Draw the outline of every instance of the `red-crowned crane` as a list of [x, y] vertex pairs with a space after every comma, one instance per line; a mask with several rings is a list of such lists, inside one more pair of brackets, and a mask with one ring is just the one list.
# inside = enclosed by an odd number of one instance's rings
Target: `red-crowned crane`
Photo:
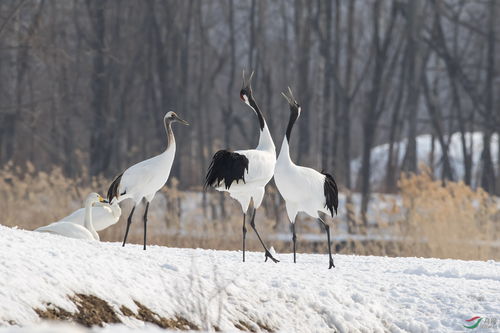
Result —
[[327, 234], [329, 255], [329, 268], [335, 267], [331, 253], [330, 230], [329, 225], [320, 217], [319, 211], [332, 216], [337, 213], [338, 203], [338, 190], [337, 185], [334, 179], [330, 174], [322, 172], [321, 173], [313, 169], [296, 165], [291, 159], [289, 149], [289, 143], [291, 134], [294, 124], [301, 112], [301, 108], [293, 96], [291, 89], [289, 88], [289, 95], [282, 93], [285, 98], [288, 102], [290, 107], [290, 116], [286, 132], [276, 164], [274, 177], [277, 188], [284, 199], [286, 203], [287, 214], [292, 224], [293, 241], [294, 263], [296, 262], [296, 244], [295, 221], [298, 212], [304, 212], [309, 215], [316, 218], [324, 225]]
[[273, 176], [276, 159], [276, 155], [275, 146], [268, 127], [264, 118], [253, 96], [251, 85], [252, 73], [247, 81], [243, 71], [243, 84], [240, 94], [240, 99], [252, 109], [256, 114], [259, 122], [260, 132], [260, 136], [258, 145], [255, 149], [231, 151], [227, 150], [221, 150], [215, 153], [208, 170], [205, 181], [205, 188], [213, 186], [216, 190], [229, 192], [230, 196], [235, 199], [240, 203], [243, 213], [243, 263], [245, 260], [246, 217], [249, 216], [251, 226], [257, 235], [265, 251], [265, 262], [268, 258], [275, 262], [279, 262], [271, 254], [261, 238], [255, 226], [255, 215], [262, 202], [265, 191], [265, 186]]
[[185, 125], [189, 125], [186, 121], [178, 117], [175, 112], [171, 111], [165, 115], [163, 120], [167, 136], [167, 145], [164, 152], [151, 158], [138, 163], [128, 168], [113, 181], [108, 190], [108, 200], [112, 204], [116, 201], [120, 202], [126, 199], [130, 198], [134, 201], [134, 205], [127, 220], [126, 230], [122, 246], [125, 246], [133, 215], [136, 207], [144, 197], [146, 200], [146, 206], [143, 219], [144, 227], [144, 244], [143, 249], [146, 250], [147, 216], [150, 202], [152, 201], [157, 191], [164, 186], [168, 179], [175, 156], [176, 148], [176, 144], [174, 134], [171, 127], [171, 123], [178, 122]]

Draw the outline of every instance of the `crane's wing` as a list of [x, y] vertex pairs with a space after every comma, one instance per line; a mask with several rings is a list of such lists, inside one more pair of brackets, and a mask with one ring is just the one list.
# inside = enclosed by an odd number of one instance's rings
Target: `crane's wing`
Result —
[[114, 197], [118, 198], [120, 195], [120, 189], [119, 189], [122, 176], [123, 176], [123, 173], [122, 173], [116, 177], [111, 184], [108, 190], [107, 194], [107, 198], [110, 203], [111, 203]]
[[227, 189], [229, 189], [235, 180], [237, 184], [241, 179], [245, 184], [245, 171], [248, 171], [249, 161], [245, 155], [235, 152], [231, 152], [227, 150], [219, 150], [213, 157], [206, 176], [204, 185], [205, 189], [209, 187], [216, 187], [223, 186]]

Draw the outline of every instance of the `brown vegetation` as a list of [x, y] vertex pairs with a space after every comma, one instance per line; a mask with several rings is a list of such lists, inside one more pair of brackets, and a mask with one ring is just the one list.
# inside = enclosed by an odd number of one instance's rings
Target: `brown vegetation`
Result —
[[497, 197], [493, 197], [481, 189], [473, 190], [462, 182], [445, 182], [432, 180], [428, 172], [424, 172], [418, 175], [413, 174], [402, 177], [399, 182], [403, 204], [401, 208], [404, 212], [404, 219], [397, 224], [398, 234], [405, 238], [405, 243], [411, 246], [411, 254], [417, 256], [484, 260], [498, 258], [500, 244], [493, 245], [499, 239], [500, 229], [500, 216], [499, 212], [500, 202]]
[[167, 319], [160, 316], [142, 304], [136, 301], [134, 301], [138, 308], [138, 310], [136, 314], [126, 307], [121, 305], [120, 310], [124, 315], [134, 317], [139, 320], [146, 322], [152, 323], [162, 328], [169, 329], [192, 330], [198, 330], [199, 328], [195, 325], [182, 317], [177, 317], [173, 319]]
[[[406, 0], [343, 1], [321, 0], [236, 1], [232, 0], [201, 1], [38, 1], [0, 1], [0, 97], [0, 166], [12, 160], [18, 166], [30, 161], [41, 171], [60, 166], [66, 176], [73, 177], [87, 172], [111, 178], [132, 164], [158, 153], [166, 146], [161, 120], [166, 111], [173, 110], [192, 123], [191, 128], [175, 128], [179, 148], [171, 174], [180, 180], [181, 190], [192, 189], [201, 183], [212, 153], [222, 148], [244, 148], [256, 145], [258, 128], [255, 116], [238, 98], [241, 69], [255, 70], [254, 85], [256, 97], [278, 146], [284, 133], [289, 111], [279, 92], [289, 86], [297, 90], [297, 97], [304, 111], [297, 125], [297, 141], [291, 143], [292, 155], [297, 162], [334, 173], [339, 185], [363, 193], [361, 209], [365, 214], [373, 191], [395, 191], [400, 171], [416, 172], [418, 164], [416, 137], [421, 134], [431, 134], [443, 155], [435, 159], [443, 166], [442, 178], [458, 181], [457, 166], [466, 171], [460, 177], [467, 185], [477, 180], [490, 193], [500, 194], [500, 171], [493, 136], [499, 133], [498, 98], [499, 37], [498, 1]], [[372, 188], [372, 147], [388, 142], [387, 161], [379, 188]], [[462, 161], [450, 160], [449, 135], [459, 132]], [[465, 133], [480, 131], [482, 147], [472, 144]], [[361, 157], [361, 171], [356, 176], [349, 163], [356, 155]], [[473, 165], [480, 165], [481, 175], [473, 175]], [[405, 148], [398, 148], [403, 139]]]
[[[78, 311], [72, 313], [50, 303], [46, 305], [45, 309], [34, 309], [40, 318], [48, 320], [58, 320], [74, 322], [87, 327], [98, 326], [103, 326], [103, 324], [122, 323], [118, 315], [114, 309], [105, 301], [93, 295], [77, 294], [69, 298], [76, 306]], [[138, 302], [135, 302], [138, 308], [137, 314], [126, 307], [121, 305], [120, 309], [121, 315], [132, 317], [142, 321], [154, 324], [162, 328], [168, 329], [191, 330], [195, 330], [199, 329], [198, 327], [187, 320], [179, 316], [172, 319], [164, 318]]]
[[[499, 200], [480, 189], [474, 190], [462, 183], [434, 181], [425, 171], [418, 175], [408, 175], [399, 180], [400, 196], [377, 195], [377, 205], [385, 207], [372, 217], [375, 223], [366, 228], [355, 204], [347, 202], [340, 210], [342, 216], [334, 218], [334, 226], [338, 227], [339, 223], [348, 223], [350, 234], [345, 239], [334, 243], [336, 253], [352, 253], [366, 255], [413, 256], [471, 259], [498, 259], [500, 247], [495, 242], [499, 233], [498, 226], [500, 216], [497, 211]], [[177, 189], [177, 182], [175, 178], [157, 196], [150, 211], [150, 218], [148, 242], [152, 244], [180, 247], [237, 250], [241, 249], [241, 231], [242, 215], [238, 204], [218, 193], [208, 192], [203, 200], [201, 192], [185, 192]], [[84, 177], [75, 179], [65, 178], [58, 168], [48, 172], [37, 172], [29, 164], [23, 169], [9, 165], [0, 171], [0, 208], [2, 212], [1, 224], [31, 230], [59, 219], [81, 207], [81, 201], [89, 191], [105, 192], [109, 179]], [[265, 201], [257, 219], [257, 227], [278, 252], [291, 252], [291, 236], [284, 206], [279, 196], [269, 185]], [[314, 220], [302, 215], [297, 222], [299, 252], [326, 253], [327, 247], [324, 232]], [[122, 241], [125, 221], [131, 209], [130, 203], [123, 202], [121, 222], [99, 233], [102, 241]], [[131, 226], [130, 243], [142, 243], [143, 224], [136, 221]], [[253, 233], [248, 233], [247, 249], [260, 251], [261, 247]], [[317, 235], [318, 240], [305, 240], [303, 234]]]

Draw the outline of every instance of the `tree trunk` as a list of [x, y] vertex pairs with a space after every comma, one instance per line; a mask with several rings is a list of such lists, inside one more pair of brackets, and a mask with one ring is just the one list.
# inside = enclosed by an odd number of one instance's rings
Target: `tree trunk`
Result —
[[105, 46], [106, 24], [105, 17], [106, 1], [87, 2], [90, 17], [93, 22], [94, 32], [94, 36], [92, 40], [92, 47], [94, 52], [91, 85], [92, 96], [91, 106], [93, 114], [93, 126], [90, 139], [90, 174], [94, 176], [106, 172], [109, 163], [111, 152], [111, 145], [108, 135], [107, 120], [109, 116], [108, 103], [108, 90], [105, 55]]

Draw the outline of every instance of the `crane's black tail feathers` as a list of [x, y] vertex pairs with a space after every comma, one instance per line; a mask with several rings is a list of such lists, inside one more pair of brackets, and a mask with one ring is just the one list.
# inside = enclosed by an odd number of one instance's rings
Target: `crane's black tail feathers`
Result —
[[226, 189], [229, 189], [234, 180], [237, 184], [241, 180], [245, 183], [245, 171], [248, 171], [249, 159], [244, 155], [225, 150], [221, 150], [216, 152], [209, 167], [205, 180], [204, 188], [206, 189], [211, 186], [219, 187], [222, 181]]
[[108, 190], [107, 194], [107, 198], [110, 203], [115, 196], [118, 200], [119, 192], [119, 186], [123, 173], [122, 173], [116, 177], [111, 184]]
[[332, 218], [334, 214], [333, 212], [335, 209], [335, 214], [337, 214], [338, 204], [338, 188], [333, 176], [327, 173], [322, 171], [321, 173], [326, 176], [325, 177], [324, 188], [324, 193], [326, 201], [325, 206], [331, 213]]

